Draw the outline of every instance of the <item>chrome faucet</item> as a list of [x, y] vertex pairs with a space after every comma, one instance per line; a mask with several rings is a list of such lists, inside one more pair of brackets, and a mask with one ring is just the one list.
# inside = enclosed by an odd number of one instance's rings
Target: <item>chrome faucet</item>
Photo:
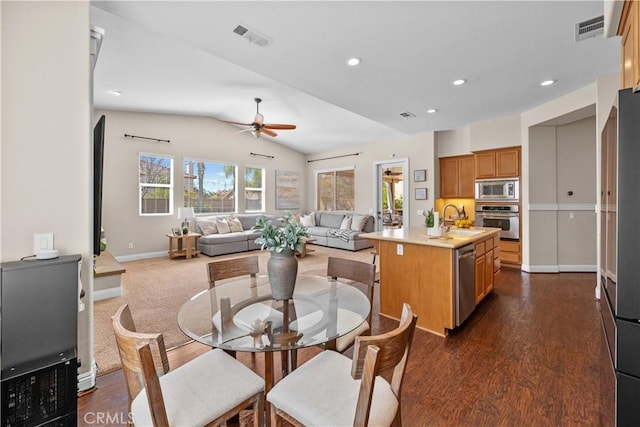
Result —
[[442, 215], [443, 225], [446, 218], [445, 214], [448, 207], [453, 207], [456, 211], [458, 219], [461, 215], [461, 211], [453, 204], [449, 204], [445, 205], [442, 212]]

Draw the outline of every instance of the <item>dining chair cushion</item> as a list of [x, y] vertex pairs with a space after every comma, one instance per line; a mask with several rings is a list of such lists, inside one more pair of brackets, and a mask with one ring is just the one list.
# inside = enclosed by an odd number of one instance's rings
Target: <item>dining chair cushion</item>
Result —
[[[220, 349], [215, 349], [205, 353], [182, 366], [165, 374], [159, 378], [168, 419], [170, 426], [192, 426], [205, 425], [212, 420], [225, 413], [264, 389], [264, 380], [250, 369]], [[134, 399], [131, 406], [131, 414], [136, 427], [153, 426], [146, 393], [144, 388]]]
[[[352, 360], [338, 352], [330, 351], [323, 351], [278, 382], [267, 395], [267, 400], [306, 426], [349, 426], [353, 425], [360, 386], [360, 380], [354, 380], [351, 375]], [[398, 402], [388, 382], [378, 375], [375, 381], [369, 424], [373, 426], [388, 426], [392, 424], [398, 408]]]
[[343, 352], [354, 343], [356, 337], [362, 335], [370, 329], [370, 324], [365, 320], [360, 326], [347, 334], [340, 337], [336, 339], [336, 348], [335, 350], [341, 353]]

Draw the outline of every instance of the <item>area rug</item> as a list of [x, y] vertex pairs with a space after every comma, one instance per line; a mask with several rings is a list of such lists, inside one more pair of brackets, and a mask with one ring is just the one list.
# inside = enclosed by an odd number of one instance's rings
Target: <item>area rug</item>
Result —
[[[189, 259], [155, 258], [122, 263], [126, 271], [122, 276], [122, 296], [95, 302], [94, 306], [95, 356], [99, 375], [120, 368], [120, 361], [111, 324], [111, 317], [122, 304], [129, 304], [138, 331], [151, 333], [162, 332], [167, 349], [179, 346], [189, 342], [189, 338], [180, 331], [177, 322], [177, 315], [181, 305], [194, 295], [208, 288], [206, 265], [210, 261], [257, 255], [260, 263], [260, 274], [266, 275], [269, 251], [253, 251], [244, 253], [213, 257], [202, 255]], [[299, 261], [299, 274], [325, 275], [328, 256], [353, 259], [368, 262], [372, 261], [371, 249], [354, 252], [313, 245], [309, 248], [315, 250]]]

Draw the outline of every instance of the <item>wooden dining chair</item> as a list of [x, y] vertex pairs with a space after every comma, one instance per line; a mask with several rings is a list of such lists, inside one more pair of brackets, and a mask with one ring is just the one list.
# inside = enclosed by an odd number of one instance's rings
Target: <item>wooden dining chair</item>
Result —
[[254, 426], [262, 425], [264, 418], [264, 380], [243, 364], [219, 349], [208, 351], [174, 370], [170, 370], [162, 334], [140, 333], [136, 331], [129, 307], [125, 303], [112, 318], [112, 322], [129, 396], [129, 410], [134, 426], [190, 426], [221, 425], [244, 409], [253, 408]]
[[237, 277], [245, 275], [249, 275], [254, 286], [257, 284], [257, 275], [259, 271], [259, 265], [258, 256], [250, 256], [248, 257], [244, 257], [210, 262], [207, 264], [208, 280], [210, 289], [216, 285], [216, 281]]
[[354, 342], [356, 336], [363, 335], [368, 335], [371, 327], [374, 293], [374, 288], [376, 280], [376, 265], [359, 261], [333, 257], [329, 257], [327, 267], [327, 276], [336, 280], [340, 278], [350, 280], [365, 285], [365, 293], [369, 301], [371, 308], [367, 320], [354, 330], [348, 334], [338, 338], [334, 341], [327, 344], [327, 349], [333, 349], [342, 353], [348, 349]]
[[317, 425], [336, 426], [398, 426], [402, 425], [401, 414], [401, 388], [417, 319], [409, 305], [404, 303], [401, 319], [397, 328], [389, 332], [375, 336], [360, 336], [356, 338], [353, 359], [334, 351], [324, 351], [314, 357], [278, 382], [267, 394], [267, 400], [271, 407], [271, 426], [281, 426], [283, 420], [295, 426]]

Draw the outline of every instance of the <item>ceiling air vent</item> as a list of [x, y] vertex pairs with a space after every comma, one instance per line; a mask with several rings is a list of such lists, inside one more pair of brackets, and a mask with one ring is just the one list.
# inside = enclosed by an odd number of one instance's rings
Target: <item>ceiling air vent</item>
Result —
[[412, 113], [408, 111], [404, 111], [406, 112], [399, 113], [399, 115], [405, 118], [411, 118], [416, 117], [415, 114]]
[[261, 47], [267, 47], [272, 41], [271, 39], [261, 34], [254, 30], [250, 29], [243, 25], [238, 24], [233, 30], [234, 33], [238, 35], [244, 39]]
[[592, 37], [603, 34], [604, 30], [604, 15], [594, 18], [575, 24], [575, 40], [576, 42]]

